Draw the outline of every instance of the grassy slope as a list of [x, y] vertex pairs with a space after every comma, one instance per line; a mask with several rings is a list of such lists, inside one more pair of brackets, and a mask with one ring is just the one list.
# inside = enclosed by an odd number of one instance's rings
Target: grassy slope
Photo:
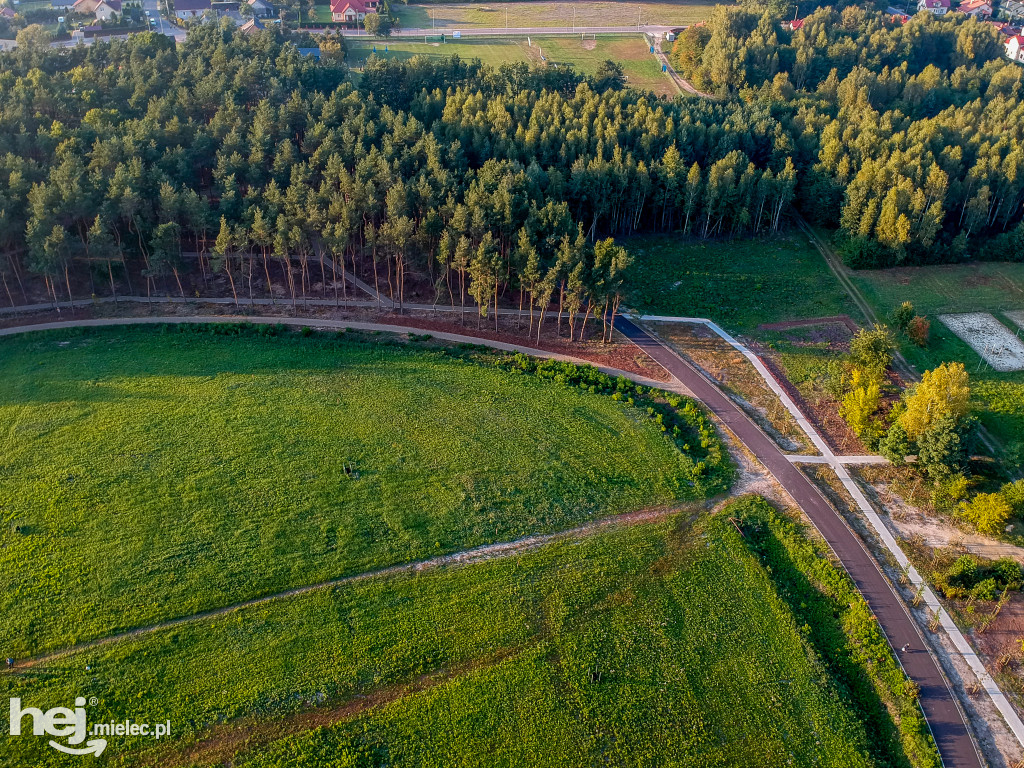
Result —
[[[870, 766], [869, 752], [894, 766], [907, 764], [886, 711], [862, 691], [851, 695], [850, 680], [883, 661], [874, 648], [835, 680], [813, 648], [827, 628], [800, 629], [816, 599], [789, 583], [777, 594], [772, 573], [784, 573], [777, 557], [767, 572], [724, 516], [702, 519], [691, 529], [678, 520], [609, 530], [580, 541], [567, 541], [512, 558], [372, 582], [306, 596], [64, 659], [19, 680], [9, 692], [33, 701], [56, 701], [77, 694], [100, 698], [92, 718], [172, 719], [177, 738], [188, 744], [209, 723], [252, 713], [279, 723], [281, 714], [381, 690], [436, 670], [458, 668], [454, 678], [351, 718], [330, 729], [296, 736], [251, 757], [250, 768], [338, 765], [524, 765], [734, 766], [767, 765]], [[38, 766], [67, 764], [40, 740], [20, 740], [16, 759]], [[764, 521], [764, 503], [744, 499], [727, 512]], [[141, 744], [114, 740], [108, 753], [115, 766]], [[837, 632], [832, 610], [843, 611], [851, 598], [843, 592], [844, 603], [826, 604], [819, 616]], [[814, 569], [842, 580], [826, 560], [810, 556]], [[165, 758], [179, 749], [182, 741], [163, 745]], [[800, 602], [798, 618], [785, 600]]]
[[528, 45], [526, 37], [505, 39], [490, 38], [478, 39], [467, 38], [457, 42], [448, 41], [444, 44], [413, 42], [397, 39], [387, 41], [388, 53], [384, 53], [385, 42], [351, 38], [347, 40], [349, 60], [353, 67], [361, 67], [375, 46], [379, 55], [402, 60], [416, 55], [443, 57], [457, 55], [464, 59], [478, 58], [486, 64], [496, 67], [508, 62], [526, 62], [541, 64], [541, 51], [549, 64], [570, 65], [583, 74], [594, 75], [603, 60], [612, 59], [622, 64], [630, 86], [643, 90], [651, 90], [658, 94], [673, 95], [678, 93], [668, 76], [661, 71], [661, 66], [642, 37], [638, 35], [606, 35], [587, 42], [588, 49], [579, 37], [531, 37], [532, 46]]
[[773, 239], [744, 239], [710, 242], [691, 241], [668, 235], [634, 238], [628, 243], [636, 258], [637, 268], [634, 283], [637, 287], [629, 297], [630, 306], [651, 313], [682, 316], [708, 317], [729, 329], [751, 331], [759, 324], [804, 318], [846, 314], [857, 317], [856, 309], [819, 254], [800, 232], [793, 232]]
[[[568, 527], [592, 518], [694, 495], [687, 482], [689, 461], [641, 411], [602, 397], [427, 351], [309, 339], [216, 338], [189, 332], [161, 335], [149, 329], [112, 329], [77, 335], [38, 335], [0, 339], [0, 655], [18, 656], [299, 585], [534, 532]], [[346, 479], [344, 463], [355, 461], [360, 479]]]
[[1006, 445], [1018, 444], [1024, 448], [1024, 372], [1002, 373], [992, 371], [971, 348], [957, 337], [937, 319], [936, 314], [986, 311], [992, 312], [1013, 332], [1018, 327], [1000, 312], [1024, 309], [1024, 264], [998, 263], [979, 264], [930, 266], [854, 272], [853, 278], [880, 315], [884, 316], [904, 301], [911, 301], [919, 313], [928, 315], [931, 322], [931, 336], [929, 347], [923, 350], [907, 342], [902, 345], [905, 356], [920, 371], [932, 368], [945, 361], [960, 361], [965, 364], [974, 382], [975, 407], [984, 424]]

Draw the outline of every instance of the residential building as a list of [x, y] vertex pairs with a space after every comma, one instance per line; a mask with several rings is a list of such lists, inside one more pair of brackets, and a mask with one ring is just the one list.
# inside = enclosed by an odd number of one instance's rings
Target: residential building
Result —
[[202, 17], [204, 13], [211, 10], [211, 0], [172, 0], [174, 7], [175, 16], [179, 19], [184, 20]]
[[1020, 0], [1004, 0], [1000, 5], [1001, 12], [1007, 17], [1011, 19], [1024, 17], [1024, 2], [1020, 2]]
[[1024, 62], [1024, 35], [1016, 35], [1008, 39], [1005, 45], [1006, 56], [1012, 60], [1018, 62]]
[[101, 21], [110, 21], [113, 17], [121, 14], [122, 6], [121, 0], [99, 0], [94, 11], [96, 20]]
[[266, 28], [257, 18], [253, 17], [241, 25], [238, 30], [244, 34], [255, 34], [266, 29]]
[[276, 15], [276, 10], [272, 3], [267, 0], [247, 0], [249, 6], [255, 18], [268, 18]]
[[363, 21], [367, 13], [376, 13], [377, 0], [332, 0], [331, 6], [332, 18], [334, 22], [343, 22], [353, 26]]
[[15, 17], [15, 12], [10, 8], [6, 6], [0, 9], [0, 16], [10, 19]]
[[950, 9], [950, 4], [949, 0], [918, 0], [917, 11], [927, 11], [936, 16], [944, 16]]
[[979, 19], [983, 19], [991, 17], [993, 10], [991, 3], [987, 0], [964, 0], [959, 6], [958, 11]]

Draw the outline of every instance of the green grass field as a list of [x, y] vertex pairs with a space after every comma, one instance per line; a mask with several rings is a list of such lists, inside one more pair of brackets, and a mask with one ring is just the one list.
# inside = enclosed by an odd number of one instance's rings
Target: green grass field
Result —
[[431, 28], [433, 24], [438, 30], [455, 28], [556, 27], [572, 28], [575, 16], [575, 26], [616, 27], [635, 25], [639, 18], [644, 25], [681, 26], [706, 20], [715, 4], [706, 2], [647, 2], [635, 3], [594, 0], [589, 2], [534, 2], [395, 5], [403, 28]]
[[584, 41], [577, 37], [532, 36], [528, 45], [527, 38], [467, 38], [457, 42], [436, 43], [414, 42], [403, 39], [394, 39], [386, 42], [353, 38], [347, 39], [349, 63], [355, 68], [361, 68], [375, 47], [378, 55], [402, 60], [421, 55], [439, 58], [457, 55], [464, 59], [479, 59], [485, 64], [496, 67], [509, 62], [525, 62], [536, 64], [571, 66], [583, 74], [593, 75], [604, 60], [611, 59], [622, 63], [629, 86], [661, 95], [677, 95], [678, 91], [668, 75], [661, 72], [661, 66], [640, 35], [603, 35], [594, 40]]
[[974, 407], [982, 422], [1010, 451], [1009, 461], [1024, 467], [1024, 372], [999, 373], [991, 370], [974, 350], [951, 332], [935, 315], [944, 313], [991, 312], [1012, 332], [1018, 327], [1001, 313], [1005, 311], [1024, 309], [1024, 264], [983, 262], [974, 264], [927, 266], [853, 272], [851, 276], [880, 316], [884, 317], [903, 301], [911, 301], [919, 314], [927, 315], [932, 323], [929, 346], [923, 350], [904, 339], [901, 345], [904, 356], [921, 372], [947, 361], [959, 361], [964, 363], [973, 380]]
[[[714, 467], [695, 468], [703, 449], [684, 454], [643, 410], [602, 396], [432, 350], [289, 333], [275, 339], [248, 334], [229, 338], [187, 329], [124, 328], [0, 339], [0, 656], [24, 655], [306, 584], [536, 532], [570, 527], [600, 516], [697, 497]], [[359, 479], [345, 475], [348, 462], [354, 463]]]
[[910, 267], [881, 270], [857, 270], [852, 273], [852, 278], [872, 304], [885, 313], [906, 300], [912, 301], [920, 313], [929, 314], [1013, 310], [1024, 309], [1024, 264], [980, 262], [975, 264]]
[[752, 331], [759, 324], [848, 313], [859, 321], [856, 308], [819, 254], [800, 232], [792, 232], [769, 239], [744, 239], [704, 242], [669, 235], [634, 238], [627, 242], [636, 260], [635, 288], [627, 300], [631, 307], [653, 314], [710, 318], [731, 330]]
[[[154, 746], [151, 739], [113, 739], [104, 760], [107, 765], [212, 765], [228, 761], [253, 768], [392, 765], [416, 766], [701, 766], [804, 765], [847, 767], [937, 765], [912, 699], [900, 694], [904, 678], [869, 613], [845, 577], [762, 501], [749, 497], [692, 524], [683, 517], [611, 529], [505, 558], [364, 583], [297, 597], [64, 658], [22, 675], [0, 675], [0, 694], [34, 702], [60, 702], [77, 695], [96, 698], [91, 722], [129, 717], [140, 722], [172, 721], [173, 739]], [[46, 747], [44, 739], [11, 740], [3, 765], [59, 766], [74, 763]], [[725, 518], [738, 518], [746, 539]]]

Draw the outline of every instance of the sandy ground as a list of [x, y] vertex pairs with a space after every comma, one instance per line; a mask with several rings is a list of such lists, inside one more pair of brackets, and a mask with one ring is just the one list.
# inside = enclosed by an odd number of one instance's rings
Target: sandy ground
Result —
[[1024, 370], [1024, 343], [990, 313], [977, 312], [962, 314], [947, 314], [939, 315], [939, 319], [956, 335], [974, 349], [994, 370], [1003, 372]]

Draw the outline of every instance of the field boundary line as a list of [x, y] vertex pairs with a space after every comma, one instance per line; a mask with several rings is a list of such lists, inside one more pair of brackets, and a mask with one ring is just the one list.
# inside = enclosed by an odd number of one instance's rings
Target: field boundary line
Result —
[[679, 512], [680, 507], [665, 507], [604, 517], [570, 529], [543, 534], [535, 534], [515, 540], [481, 545], [428, 559], [398, 564], [299, 587], [188, 615], [128, 630], [16, 661], [11, 674], [62, 658], [160, 631], [220, 618], [236, 612], [304, 595], [359, 583], [377, 578], [386, 578], [435, 570], [448, 566], [460, 566], [497, 560], [532, 551], [555, 542], [590, 536], [610, 528], [631, 526], [663, 520]]
[[933, 591], [909, 560], [848, 471], [841, 457], [837, 457], [756, 355], [709, 319], [651, 315], [640, 315], [636, 318], [641, 321], [703, 324], [744, 355], [756, 368], [770, 388], [776, 393], [804, 431], [821, 452], [821, 457], [809, 457], [786, 457], [795, 463], [802, 459], [807, 463], [827, 464], [831, 467], [868, 521], [870, 527], [907, 576], [914, 588], [920, 591], [927, 606], [939, 616], [941, 625], [964, 661], [971, 669], [1019, 743], [1024, 747], [1024, 724], [999, 686], [988, 672], [978, 655], [942, 605]]

